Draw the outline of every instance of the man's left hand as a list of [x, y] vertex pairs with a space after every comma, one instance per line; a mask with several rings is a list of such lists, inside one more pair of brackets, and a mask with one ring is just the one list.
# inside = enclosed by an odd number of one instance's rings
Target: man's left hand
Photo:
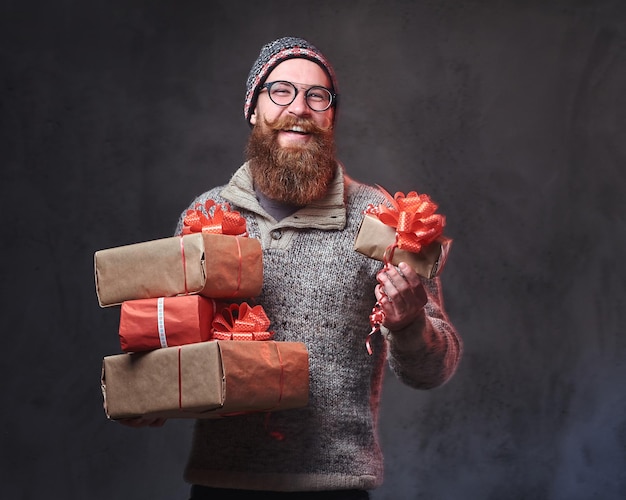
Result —
[[384, 313], [383, 325], [391, 331], [401, 330], [415, 321], [423, 312], [423, 308], [428, 300], [426, 292], [419, 276], [408, 264], [401, 262], [397, 268], [389, 263], [377, 274], [378, 284], [375, 289], [375, 295]]

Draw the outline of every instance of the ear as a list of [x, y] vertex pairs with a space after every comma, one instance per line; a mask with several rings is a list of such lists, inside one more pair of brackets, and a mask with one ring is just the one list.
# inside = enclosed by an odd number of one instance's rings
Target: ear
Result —
[[256, 113], [257, 110], [255, 106], [255, 108], [253, 112], [250, 117], [250, 121], [249, 119], [251, 125], [256, 125], [257, 120]]

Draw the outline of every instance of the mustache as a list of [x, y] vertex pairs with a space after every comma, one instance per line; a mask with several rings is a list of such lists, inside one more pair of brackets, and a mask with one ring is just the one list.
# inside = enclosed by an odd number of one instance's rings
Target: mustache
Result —
[[276, 133], [282, 130], [290, 129], [297, 126], [301, 128], [304, 132], [315, 135], [322, 135], [327, 133], [332, 129], [332, 125], [326, 128], [321, 127], [311, 120], [288, 115], [283, 117], [280, 117], [273, 121], [264, 118], [265, 125], [271, 131]]

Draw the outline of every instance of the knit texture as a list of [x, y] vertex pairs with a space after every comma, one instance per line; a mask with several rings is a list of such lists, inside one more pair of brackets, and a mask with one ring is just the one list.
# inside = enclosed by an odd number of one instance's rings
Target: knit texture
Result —
[[325, 70], [331, 81], [333, 88], [333, 92], [338, 93], [338, 88], [334, 69], [324, 55], [313, 45], [304, 39], [295, 37], [284, 37], [273, 41], [263, 46], [257, 59], [250, 70], [246, 86], [246, 97], [244, 105], [244, 118], [250, 123], [250, 117], [254, 111], [260, 88], [265, 82], [270, 72], [280, 63], [288, 59], [297, 58], [305, 58], [317, 63]]
[[446, 381], [455, 370], [460, 354], [460, 343], [441, 307], [438, 280], [426, 280], [429, 301], [425, 318], [413, 327], [417, 336], [423, 332], [441, 339], [436, 352], [422, 352], [399, 340], [414, 337], [387, 333], [388, 342], [381, 334], [374, 337], [372, 356], [367, 353], [364, 340], [370, 330], [369, 315], [375, 302], [376, 274], [382, 264], [353, 250], [353, 244], [366, 206], [384, 201], [380, 191], [347, 179], [340, 168], [326, 198], [277, 222], [257, 204], [248, 169], [245, 165], [235, 173], [228, 186], [213, 189], [198, 197], [190, 206], [210, 198], [218, 202], [228, 202], [246, 218], [250, 236], [261, 240], [263, 249], [264, 281], [262, 292], [255, 302], [262, 304], [270, 320], [276, 341], [294, 341], [306, 343], [310, 359], [310, 393], [308, 406], [301, 409], [197, 421], [185, 477], [188, 482], [217, 487], [283, 491], [302, 491], [332, 489], [373, 489], [383, 481], [383, 459], [377, 438], [377, 422], [381, 388], [388, 345], [401, 355], [394, 362], [396, 371], [403, 381], [415, 387], [432, 387]]

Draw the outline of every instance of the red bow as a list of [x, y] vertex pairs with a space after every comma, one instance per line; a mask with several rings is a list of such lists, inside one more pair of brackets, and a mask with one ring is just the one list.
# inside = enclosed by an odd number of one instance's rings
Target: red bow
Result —
[[270, 322], [264, 310], [261, 305], [251, 307], [245, 302], [241, 304], [234, 303], [222, 309], [215, 317], [212, 322], [213, 332], [213, 338], [221, 340], [269, 340], [273, 337], [274, 333], [268, 331]]
[[410, 192], [405, 196], [403, 192], [398, 192], [392, 197], [385, 189], [379, 187], [391, 205], [391, 207], [382, 204], [377, 207], [370, 205], [365, 212], [376, 216], [381, 222], [396, 229], [396, 238], [395, 247], [415, 253], [419, 253], [423, 247], [433, 242], [442, 234], [445, 223], [445, 216], [434, 213], [438, 207], [427, 194], [419, 194], [415, 191]]
[[218, 204], [212, 199], [208, 199], [204, 205], [197, 203], [194, 209], [188, 210], [183, 221], [183, 234], [206, 232], [216, 234], [247, 236], [246, 220], [236, 211], [231, 211], [230, 207], [228, 203]]

